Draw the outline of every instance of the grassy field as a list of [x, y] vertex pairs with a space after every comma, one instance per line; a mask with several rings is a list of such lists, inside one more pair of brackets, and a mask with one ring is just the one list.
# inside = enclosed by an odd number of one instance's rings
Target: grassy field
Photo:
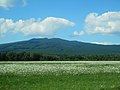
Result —
[[59, 62], [0, 62], [0, 90], [120, 90], [120, 62], [103, 62], [105, 61], [99, 62], [90, 62], [92, 61], [84, 62], [61, 62], [57, 61]]

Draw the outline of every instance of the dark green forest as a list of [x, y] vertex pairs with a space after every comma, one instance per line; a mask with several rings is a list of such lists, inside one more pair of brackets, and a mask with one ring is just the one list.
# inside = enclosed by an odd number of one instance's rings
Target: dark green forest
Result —
[[107, 55], [75, 55], [71, 56], [67, 55], [61, 55], [47, 54], [43, 54], [28, 52], [1, 52], [0, 55], [0, 61], [119, 61], [120, 59], [120, 54], [116, 54], [115, 56], [115, 54]]

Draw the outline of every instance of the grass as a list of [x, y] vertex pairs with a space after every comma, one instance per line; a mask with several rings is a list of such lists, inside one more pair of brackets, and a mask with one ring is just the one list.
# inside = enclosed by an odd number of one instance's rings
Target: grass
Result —
[[[80, 63], [68, 63], [67, 65], [63, 63], [61, 64], [57, 63], [53, 64], [49, 64], [46, 63], [45, 65], [40, 63], [35, 63], [31, 64], [27, 63], [19, 63], [21, 64], [15, 63], [10, 64], [5, 63], [1, 63], [0, 66], [0, 90], [120, 90], [120, 72], [119, 74], [120, 68], [120, 63], [110, 64], [94, 64], [86, 63], [88, 64]], [[22, 65], [24, 67], [22, 67], [18, 65]], [[11, 68], [14, 71], [10, 71]], [[80, 71], [78, 70], [81, 68], [82, 68]], [[90, 70], [89, 72], [86, 70]], [[40, 69], [42, 69], [43, 70], [38, 70]], [[36, 64], [36, 68], [35, 66]], [[48, 68], [47, 66], [48, 65]], [[37, 68], [38, 66], [38, 69]], [[117, 71], [114, 71], [115, 70]]]

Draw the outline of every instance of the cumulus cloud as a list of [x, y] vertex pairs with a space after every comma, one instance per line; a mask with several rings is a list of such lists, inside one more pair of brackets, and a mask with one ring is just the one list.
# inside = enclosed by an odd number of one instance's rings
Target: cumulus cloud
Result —
[[85, 31], [83, 31], [89, 34], [100, 34], [104, 35], [109, 34], [115, 34], [113, 35], [118, 34], [120, 34], [120, 25], [119, 27], [120, 23], [120, 12], [108, 12], [101, 15], [96, 14], [98, 13], [90, 13], [87, 17], [85, 21]]
[[105, 13], [104, 13], [100, 15], [96, 13], [91, 13], [86, 17], [85, 22], [85, 26], [83, 31], [77, 32], [76, 31], [72, 33], [74, 34], [72, 35], [79, 36], [80, 36], [84, 34], [93, 34], [108, 35], [120, 35], [120, 12], [107, 12]]
[[0, 7], [7, 8], [13, 7], [15, 3], [15, 0], [0, 0]]
[[84, 35], [84, 31], [79, 31], [81, 32], [75, 31], [73, 33], [74, 36], [80, 36]]
[[26, 0], [0, 0], [0, 7], [7, 9], [12, 8], [10, 7], [14, 7], [18, 2], [20, 5], [20, 2], [22, 6], [26, 6], [27, 2]]
[[17, 32], [15, 33], [21, 32], [25, 35], [27, 36], [31, 35], [36, 36], [36, 35], [43, 36], [50, 36], [54, 35], [57, 31], [63, 29], [67, 27], [73, 26], [76, 24], [72, 22], [63, 18], [48, 17], [43, 20], [37, 19], [37, 20], [33, 18], [32, 19], [24, 20], [19, 20], [15, 22], [11, 19], [8, 19], [0, 18], [0, 30], [1, 36], [7, 34], [5, 33], [9, 33], [12, 32], [10, 33]]

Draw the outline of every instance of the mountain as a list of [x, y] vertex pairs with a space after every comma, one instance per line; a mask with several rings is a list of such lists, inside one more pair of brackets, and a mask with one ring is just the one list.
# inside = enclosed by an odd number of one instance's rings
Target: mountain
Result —
[[4, 44], [0, 44], [0, 52], [36, 52], [46, 54], [58, 54], [75, 55], [83, 55], [84, 53], [84, 55], [101, 54], [120, 54], [120, 45], [102, 45], [87, 43], [75, 41], [70, 41], [57, 38], [47, 39], [49, 38], [35, 38], [27, 41], [23, 41], [11, 43]]

